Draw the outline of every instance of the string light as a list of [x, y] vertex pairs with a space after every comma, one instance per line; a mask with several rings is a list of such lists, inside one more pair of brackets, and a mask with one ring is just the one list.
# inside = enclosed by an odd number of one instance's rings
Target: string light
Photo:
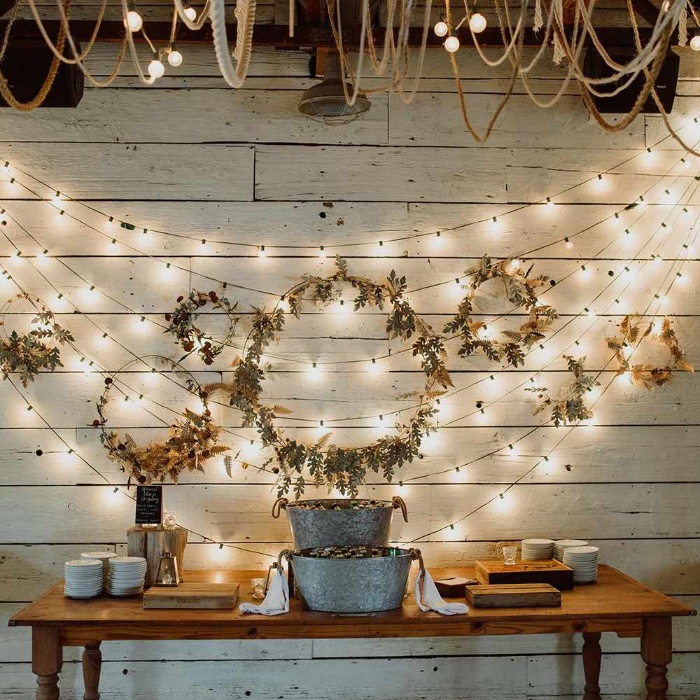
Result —
[[267, 258], [267, 252], [264, 245], [263, 245], [258, 248], [258, 257], [261, 258]]
[[196, 19], [197, 15], [196, 10], [188, 5], [187, 5], [184, 10], [184, 15], [185, 13], [186, 18], [193, 22]]
[[443, 36], [447, 36], [447, 31], [448, 33], [449, 29], [446, 22], [440, 21], [441, 22], [436, 22], [433, 28], [434, 33], [435, 31], [435, 36], [439, 36], [441, 39]]
[[178, 67], [182, 65], [183, 61], [183, 57], [182, 53], [177, 50], [173, 45], [168, 53], [167, 59], [169, 64], [173, 67]]
[[574, 245], [572, 241], [567, 237], [566, 236], [564, 240], [565, 242], [565, 248], [570, 249], [568, 250], [573, 249]]
[[445, 40], [444, 44], [444, 48], [450, 53], [455, 53], [460, 47], [460, 42], [457, 36], [450, 36]]
[[322, 244], [319, 248], [318, 257], [322, 259], [327, 257], [327, 254], [324, 246]]
[[487, 21], [485, 17], [480, 13], [474, 13], [471, 17], [469, 21], [469, 25], [472, 32], [477, 33], [482, 33], [486, 29], [487, 25]]
[[57, 190], [51, 199], [51, 200], [54, 205], [57, 205], [61, 203], [61, 193]]
[[555, 204], [551, 197], [546, 197], [546, 201], [545, 199], [546, 205], [547, 207], [552, 208], [556, 205]]
[[133, 33], [138, 32], [142, 29], [143, 25], [143, 20], [140, 14], [134, 8], [132, 4], [126, 15], [125, 24], [129, 31]]
[[602, 174], [598, 174], [596, 179], [595, 181], [595, 185], [598, 190], [602, 190], [606, 189], [607, 183]]

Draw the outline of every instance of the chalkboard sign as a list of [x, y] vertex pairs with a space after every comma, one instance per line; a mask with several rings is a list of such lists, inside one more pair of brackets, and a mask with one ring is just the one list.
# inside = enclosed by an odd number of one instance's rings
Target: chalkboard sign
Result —
[[153, 485], [137, 485], [136, 504], [136, 513], [135, 522], [138, 526], [146, 524], [157, 525], [162, 522], [163, 510], [163, 494], [161, 486]]

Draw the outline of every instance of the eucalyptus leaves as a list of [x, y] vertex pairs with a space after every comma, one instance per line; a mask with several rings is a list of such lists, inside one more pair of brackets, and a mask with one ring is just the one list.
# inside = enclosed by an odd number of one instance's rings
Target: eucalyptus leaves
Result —
[[407, 280], [392, 271], [384, 283], [376, 283], [368, 278], [349, 274], [346, 262], [338, 256], [335, 273], [327, 277], [306, 276], [283, 296], [283, 300], [292, 316], [299, 320], [305, 299], [321, 305], [339, 301], [343, 288], [349, 286], [356, 292], [352, 303], [355, 311], [365, 307], [387, 308], [386, 330], [390, 339], [412, 340], [412, 354], [419, 357], [426, 380], [423, 390], [416, 396], [416, 409], [408, 423], [397, 422], [394, 434], [385, 436], [367, 445], [355, 448], [344, 448], [331, 443], [329, 433], [316, 443], [307, 443], [288, 438], [275, 424], [275, 418], [286, 411], [282, 406], [265, 406], [261, 400], [265, 376], [262, 355], [269, 346], [279, 341], [286, 324], [286, 313], [280, 306], [269, 312], [257, 308], [243, 357], [237, 361], [232, 384], [221, 384], [204, 387], [206, 391], [224, 391], [228, 393], [230, 404], [243, 412], [243, 425], [256, 428], [264, 446], [274, 449], [279, 477], [277, 492], [281, 495], [293, 490], [296, 495], [303, 494], [308, 478], [316, 487], [325, 484], [336, 488], [343, 494], [356, 495], [368, 472], [380, 473], [390, 483], [396, 469], [420, 456], [421, 440], [434, 429], [432, 420], [437, 412], [432, 402], [453, 384], [445, 365], [446, 355], [443, 338], [417, 315], [405, 295]]
[[[555, 308], [540, 302], [537, 291], [548, 282], [548, 276], [529, 277], [531, 268], [525, 271], [520, 260], [511, 258], [494, 262], [489, 256], [484, 256], [479, 265], [466, 272], [468, 292], [459, 305], [457, 313], [445, 326], [444, 332], [458, 335], [462, 341], [457, 354], [464, 356], [481, 353], [491, 360], [498, 362], [504, 361], [514, 367], [524, 364], [525, 351], [544, 339], [557, 315]], [[516, 329], [503, 331], [504, 340], [493, 340], [488, 335], [486, 322], [473, 320], [472, 316], [477, 306], [476, 299], [477, 292], [485, 282], [496, 279], [501, 281], [505, 298], [517, 308], [524, 308], [529, 314], [529, 320]]]
[[37, 298], [25, 293], [21, 293], [10, 299], [3, 310], [3, 316], [0, 325], [5, 326], [5, 314], [12, 303], [23, 300], [31, 302], [36, 314], [30, 321], [32, 328], [28, 332], [20, 334], [13, 330], [10, 334], [0, 339], [0, 367], [5, 377], [10, 373], [17, 373], [25, 389], [41, 370], [53, 371], [57, 368], [63, 366], [59, 346], [75, 340], [69, 330], [57, 323], [53, 313]]

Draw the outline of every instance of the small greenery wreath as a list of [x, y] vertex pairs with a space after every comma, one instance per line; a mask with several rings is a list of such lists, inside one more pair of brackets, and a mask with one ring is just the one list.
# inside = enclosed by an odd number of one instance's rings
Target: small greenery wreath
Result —
[[[232, 305], [226, 297], [220, 295], [213, 291], [203, 292], [192, 289], [186, 298], [182, 295], [177, 298], [178, 305], [174, 311], [165, 315], [165, 320], [170, 324], [164, 332], [173, 334], [186, 354], [180, 361], [184, 360], [191, 353], [196, 352], [205, 364], [211, 365], [216, 357], [227, 347], [234, 336], [238, 319], [234, 313], [238, 302]], [[204, 310], [208, 305], [223, 312], [229, 321], [225, 337], [219, 340], [215, 340], [199, 328], [196, 324], [200, 312]]]
[[73, 334], [56, 322], [53, 312], [38, 298], [26, 293], [20, 293], [8, 300], [3, 309], [0, 319], [0, 325], [5, 326], [5, 317], [11, 304], [20, 300], [29, 301], [37, 312], [30, 322], [33, 328], [26, 333], [20, 334], [13, 330], [10, 334], [0, 339], [0, 365], [5, 379], [9, 373], [17, 373], [22, 384], [26, 388], [41, 370], [53, 371], [58, 367], [63, 367], [59, 346], [74, 340]]
[[[620, 323], [618, 327], [619, 333], [615, 336], [606, 338], [607, 346], [615, 352], [614, 356], [618, 364], [617, 375], [628, 374], [632, 383], [650, 390], [656, 386], [662, 386], [672, 379], [674, 372], [679, 371], [694, 372], [694, 368], [685, 358], [685, 353], [680, 347], [677, 336], [668, 317], [664, 317], [661, 326], [660, 332], [656, 333], [654, 321], [644, 322], [641, 317], [633, 315], [627, 315]], [[669, 357], [666, 365], [659, 367], [649, 364], [630, 364], [627, 353], [628, 349], [632, 349], [647, 338], [669, 349]]]
[[559, 397], [553, 398], [546, 387], [528, 387], [524, 390], [537, 394], [540, 404], [535, 411], [535, 415], [551, 408], [551, 419], [556, 427], [592, 418], [595, 413], [586, 405], [586, 396], [598, 383], [594, 376], [585, 374], [584, 366], [586, 357], [576, 358], [565, 354], [564, 358], [567, 360], [567, 369], [573, 376], [573, 380], [561, 393]]
[[[390, 339], [413, 340], [412, 353], [420, 358], [426, 381], [424, 388], [417, 396], [417, 409], [408, 423], [396, 423], [396, 434], [383, 437], [368, 445], [355, 448], [345, 448], [329, 443], [330, 434], [315, 443], [306, 443], [289, 438], [275, 424], [276, 416], [290, 412], [279, 406], [266, 406], [261, 401], [265, 372], [262, 357], [267, 347], [279, 341], [286, 322], [285, 310], [278, 305], [274, 310], [255, 309], [252, 328], [246, 342], [244, 354], [237, 362], [232, 383], [204, 386], [206, 392], [224, 390], [229, 394], [230, 404], [243, 412], [243, 426], [256, 428], [264, 446], [274, 449], [277, 464], [273, 469], [278, 475], [277, 491], [281, 497], [292, 489], [298, 497], [305, 491], [307, 474], [315, 486], [327, 485], [335, 487], [343, 494], [356, 495], [368, 471], [381, 474], [390, 483], [396, 469], [420, 456], [421, 440], [435, 429], [431, 420], [436, 413], [434, 402], [452, 382], [445, 365], [446, 355], [443, 338], [434, 332], [415, 312], [405, 294], [407, 283], [392, 270], [384, 283], [376, 283], [368, 278], [349, 274], [346, 262], [337, 256], [335, 273], [327, 277], [305, 276], [282, 297], [293, 317], [300, 318], [304, 300], [323, 305], [339, 300], [342, 287], [349, 285], [357, 292], [353, 302], [354, 310], [366, 307], [375, 307], [381, 310], [388, 306], [386, 329]], [[271, 464], [275, 458], [270, 458], [264, 466]]]
[[[136, 362], [132, 362], [104, 379], [104, 389], [97, 403], [98, 418], [94, 420], [92, 425], [101, 429], [101, 442], [108, 451], [110, 460], [120, 463], [123, 471], [128, 472], [128, 484], [133, 480], [140, 484], [156, 481], [163, 482], [168, 478], [176, 484], [182, 471], [204, 473], [203, 463], [207, 460], [228, 451], [228, 447], [218, 444], [220, 429], [213, 420], [207, 402], [207, 395], [193, 377], [178, 363], [165, 357], [151, 356], [152, 361], [164, 363], [179, 374], [184, 375], [187, 389], [202, 400], [203, 409], [200, 413], [186, 408], [182, 414], [182, 418], [171, 425], [168, 439], [162, 442], [153, 442], [146, 446], [139, 446], [128, 433], [123, 438], [116, 432], [107, 430], [107, 409], [110, 393], [114, 385], [114, 376]], [[226, 470], [230, 474], [231, 458], [225, 457]]]
[[[532, 267], [525, 271], [519, 260], [510, 258], [494, 262], [489, 256], [484, 256], [479, 265], [467, 271], [468, 284], [464, 285], [468, 292], [459, 305], [457, 314], [444, 326], [444, 332], [458, 335], [462, 342], [457, 354], [463, 357], [480, 352], [490, 360], [498, 362], [505, 361], [514, 367], [524, 364], [524, 349], [529, 349], [544, 338], [557, 314], [554, 308], [539, 301], [537, 291], [549, 280], [547, 276], [528, 277]], [[486, 322], [472, 320], [475, 305], [475, 297], [482, 284], [492, 279], [500, 279], [503, 284], [505, 298], [519, 308], [523, 308], [529, 312], [529, 320], [518, 329], [502, 331], [506, 339], [502, 341], [485, 337]]]

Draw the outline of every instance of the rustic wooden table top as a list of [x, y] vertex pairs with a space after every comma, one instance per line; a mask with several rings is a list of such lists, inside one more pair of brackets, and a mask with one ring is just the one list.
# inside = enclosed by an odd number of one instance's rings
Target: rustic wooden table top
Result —
[[[561, 622], [569, 624], [572, 632], [587, 629], [607, 629], [638, 637], [641, 618], [692, 615], [693, 610], [670, 598], [652, 590], [611, 567], [601, 566], [596, 584], [583, 585], [562, 594], [562, 606], [553, 608], [471, 609], [467, 615], [449, 616], [420, 612], [412, 595], [408, 597], [402, 608], [370, 616], [338, 615], [304, 610], [293, 600], [289, 614], [279, 616], [245, 615], [238, 610], [143, 610], [141, 597], [117, 598], [105, 596], [84, 601], [65, 598], [62, 582], [53, 586], [41, 597], [14, 616], [9, 624], [13, 626], [60, 626], [69, 637], [78, 641], [99, 631], [101, 639], [193, 638], [247, 638], [414, 636], [446, 636], [468, 634], [516, 634], [523, 631], [540, 632], [566, 631]], [[249, 578], [261, 575], [259, 571], [230, 570], [226, 571], [191, 570], [186, 575], [187, 581], [236, 582], [241, 586], [241, 601], [251, 601]], [[474, 575], [474, 567], [433, 570], [435, 578], [457, 575], [469, 578]]]

